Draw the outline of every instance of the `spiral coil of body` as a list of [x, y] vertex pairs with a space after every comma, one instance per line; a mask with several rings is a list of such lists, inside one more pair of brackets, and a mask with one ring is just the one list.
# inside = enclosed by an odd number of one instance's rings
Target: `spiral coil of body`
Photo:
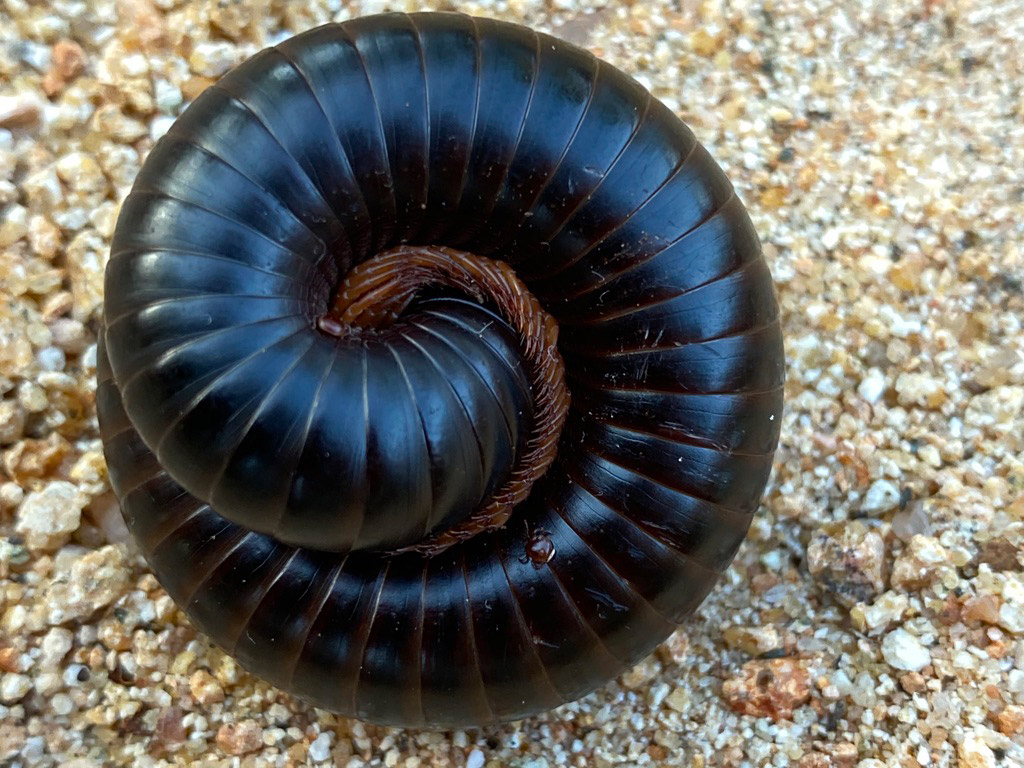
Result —
[[[740, 544], [766, 484], [778, 438], [783, 384], [782, 342], [772, 282], [749, 218], [722, 172], [679, 119], [627, 76], [573, 46], [518, 26], [452, 14], [378, 15], [312, 30], [254, 56], [201, 95], [154, 148], [121, 211], [108, 269], [97, 403], [111, 478], [130, 529], [162, 584], [201, 630], [266, 680], [330, 710], [388, 725], [465, 726], [518, 718], [579, 698], [645, 656], [699, 605]], [[321, 330], [339, 284], [353, 267], [403, 243], [452, 248], [507, 263], [555, 321], [571, 403], [553, 463], [505, 523], [432, 552], [407, 549], [471, 516], [506, 480], [530, 435], [536, 406], [516, 333], [496, 307], [444, 293], [419, 296], [386, 328], [337, 336]]]

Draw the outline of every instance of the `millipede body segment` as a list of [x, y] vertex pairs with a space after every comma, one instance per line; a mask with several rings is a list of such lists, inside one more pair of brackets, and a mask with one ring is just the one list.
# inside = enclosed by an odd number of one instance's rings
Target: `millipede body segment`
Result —
[[725, 176], [683, 123], [632, 79], [578, 48], [519, 26], [455, 14], [375, 15], [311, 30], [252, 57], [202, 94], [153, 148], [121, 210], [107, 272], [97, 403], [110, 477], [130, 529], [158, 578], [197, 626], [254, 673], [320, 707], [381, 724], [464, 727], [524, 717], [581, 697], [643, 658], [697, 607], [734, 556], [760, 500], [778, 440], [784, 376], [782, 342], [773, 284], [750, 220]]

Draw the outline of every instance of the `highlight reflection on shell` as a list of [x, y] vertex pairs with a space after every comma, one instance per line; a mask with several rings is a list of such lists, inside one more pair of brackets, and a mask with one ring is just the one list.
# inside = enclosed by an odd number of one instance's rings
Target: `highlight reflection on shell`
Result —
[[[523, 717], [581, 697], [644, 657], [697, 607], [736, 552], [764, 490], [778, 438], [783, 384], [782, 342], [772, 282], [749, 218], [724, 175], [686, 126], [633, 80], [582, 50], [519, 26], [453, 14], [379, 15], [314, 29], [255, 56], [198, 97], [153, 150], [122, 209], [107, 272], [98, 405], [108, 464], [128, 525], [162, 584], [201, 630], [263, 678], [327, 709], [378, 723], [461, 727]], [[459, 523], [504, 482], [534, 425], [535, 401], [518, 334], [495, 307], [449, 293], [424, 293], [387, 329], [336, 336], [317, 329], [349, 269], [402, 243], [445, 246], [508, 263], [554, 320], [572, 402], [553, 463], [506, 523], [435, 551], [408, 551], [408, 545]]]

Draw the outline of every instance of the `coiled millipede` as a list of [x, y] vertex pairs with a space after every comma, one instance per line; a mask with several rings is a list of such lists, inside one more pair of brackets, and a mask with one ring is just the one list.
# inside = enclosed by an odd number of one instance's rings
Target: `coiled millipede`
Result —
[[635, 81], [581, 49], [519, 26], [452, 13], [374, 15], [312, 30], [253, 56], [197, 98], [153, 148], [121, 210], [107, 272], [97, 402], [111, 480], [132, 533], [161, 583], [200, 629], [257, 675], [320, 707], [376, 723], [458, 728], [520, 718], [579, 698], [646, 656], [698, 606], [737, 550], [765, 488], [778, 438], [784, 373], [781, 333], [773, 284], [749, 218], [723, 173], [682, 122]]

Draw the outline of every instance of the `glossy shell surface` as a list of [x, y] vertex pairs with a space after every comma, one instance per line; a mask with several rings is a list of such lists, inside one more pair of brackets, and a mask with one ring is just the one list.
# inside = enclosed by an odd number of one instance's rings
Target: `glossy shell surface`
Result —
[[[462, 727], [520, 718], [577, 699], [638, 662], [693, 612], [735, 555], [763, 493], [777, 442], [782, 403], [783, 350], [773, 285], [752, 225], [726, 177], [684, 124], [632, 79], [578, 48], [519, 26], [453, 14], [377, 15], [314, 29], [254, 56], [199, 96], [153, 149], [121, 211], [107, 273], [98, 406], [111, 478], [130, 529], [160, 581], [199, 628], [256, 674], [318, 706], [376, 723]], [[507, 474], [530, 426], [532, 401], [515, 334], [494, 309], [454, 295], [425, 295], [392, 327], [336, 339], [315, 327], [349, 268], [400, 243], [443, 245], [508, 262], [557, 323], [572, 405], [554, 464], [504, 526], [431, 555], [392, 552], [472, 512]]]

